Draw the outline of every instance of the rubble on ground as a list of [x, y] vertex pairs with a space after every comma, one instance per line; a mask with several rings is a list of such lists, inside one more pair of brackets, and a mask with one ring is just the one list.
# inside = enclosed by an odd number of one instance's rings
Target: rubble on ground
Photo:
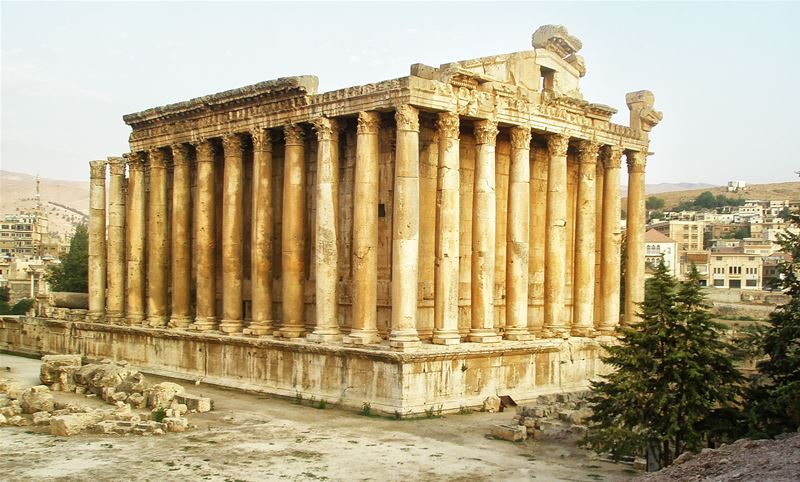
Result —
[[593, 413], [587, 404], [586, 398], [589, 392], [584, 390], [579, 392], [563, 393], [542, 395], [528, 403], [517, 406], [517, 413], [513, 420], [514, 424], [525, 428], [527, 438], [533, 438], [536, 431], [552, 433], [555, 438], [563, 438], [577, 434], [585, 434], [587, 419]]

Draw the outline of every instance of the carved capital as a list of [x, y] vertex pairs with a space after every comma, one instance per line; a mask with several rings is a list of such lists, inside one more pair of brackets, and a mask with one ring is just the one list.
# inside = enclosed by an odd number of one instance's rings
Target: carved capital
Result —
[[161, 149], [157, 148], [148, 151], [148, 160], [151, 168], [166, 168], [166, 155]]
[[488, 144], [495, 145], [496, 137], [498, 133], [497, 122], [490, 120], [480, 120], [475, 122], [474, 127], [474, 132], [477, 145]]
[[338, 138], [339, 127], [337, 119], [332, 119], [325, 117], [319, 117], [312, 123], [317, 136], [318, 141], [328, 140], [326, 141], [335, 140]]
[[270, 131], [266, 129], [261, 128], [257, 128], [251, 132], [251, 136], [253, 144], [254, 151], [265, 151], [272, 152], [272, 136]]
[[109, 170], [111, 175], [121, 176], [125, 176], [125, 159], [121, 157], [109, 157], [108, 160]]
[[105, 164], [106, 166], [106, 161], [100, 160], [94, 160], [90, 162], [90, 175], [92, 179], [105, 179], [106, 175]]
[[655, 99], [653, 93], [649, 91], [644, 90], [626, 94], [626, 103], [630, 111], [630, 127], [633, 129], [648, 132], [663, 119], [663, 114], [653, 108]]
[[626, 151], [626, 159], [629, 173], [644, 173], [646, 165], [646, 153], [641, 151]]
[[184, 166], [188, 166], [189, 162], [189, 150], [187, 144], [176, 144], [171, 146], [173, 161], [174, 166], [179, 167]]
[[240, 136], [236, 134], [230, 134], [223, 137], [223, 151], [225, 156], [232, 155], [241, 156], [243, 152], [243, 144], [242, 140]]
[[214, 147], [212, 143], [209, 139], [204, 139], [196, 144], [196, 158], [197, 162], [214, 162]]
[[553, 134], [546, 137], [546, 139], [550, 156], [566, 156], [569, 144], [569, 136], [564, 134]]
[[582, 164], [585, 163], [591, 163], [593, 164], [597, 162], [598, 153], [600, 145], [597, 142], [584, 140], [580, 140], [577, 144], [578, 158], [578, 162]]
[[417, 109], [409, 105], [401, 105], [396, 107], [395, 118], [398, 130], [418, 132], [419, 130], [419, 115]]
[[619, 169], [621, 166], [621, 160], [624, 150], [622, 146], [614, 145], [616, 146], [609, 145], [601, 147], [600, 154], [600, 159], [605, 169]]
[[529, 128], [520, 126], [515, 126], [511, 128], [511, 144], [512, 148], [519, 149], [530, 149], [531, 137], [531, 132]]
[[295, 124], [285, 125], [284, 127], [285, 145], [304, 145], [304, 131], [302, 127]]
[[438, 115], [437, 127], [438, 125], [438, 134], [440, 138], [449, 139], [458, 139], [460, 132], [460, 122], [458, 113], [454, 112], [441, 112]]
[[143, 164], [142, 155], [138, 151], [123, 155], [123, 156], [126, 161], [128, 166], [129, 172], [143, 172]]
[[380, 126], [380, 115], [376, 112], [371, 111], [367, 112], [363, 111], [358, 113], [357, 128], [357, 134], [378, 134]]

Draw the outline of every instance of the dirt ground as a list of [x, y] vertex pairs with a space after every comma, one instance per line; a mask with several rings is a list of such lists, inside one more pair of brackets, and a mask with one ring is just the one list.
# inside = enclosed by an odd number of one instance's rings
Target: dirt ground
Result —
[[[155, 436], [117, 436], [86, 434], [66, 438], [51, 436], [47, 427], [0, 427], [0, 480], [152, 480], [157, 481], [178, 479], [224, 481], [245, 480], [317, 480], [444, 481], [517, 480], [622, 481], [637, 475], [630, 467], [596, 460], [588, 452], [575, 448], [573, 441], [544, 436], [518, 444], [487, 437], [493, 423], [510, 423], [513, 413], [486, 413], [456, 414], [430, 419], [396, 421], [377, 417], [369, 417], [331, 407], [320, 409], [269, 396], [237, 392], [204, 385], [195, 386], [182, 382], [190, 393], [211, 397], [214, 401], [214, 412], [189, 415], [189, 423], [198, 427], [188, 432]], [[39, 360], [0, 354], [0, 376], [33, 385], [38, 383]], [[78, 395], [55, 392], [56, 398], [100, 406], [103, 402]], [[149, 375], [150, 382], [164, 380]]]

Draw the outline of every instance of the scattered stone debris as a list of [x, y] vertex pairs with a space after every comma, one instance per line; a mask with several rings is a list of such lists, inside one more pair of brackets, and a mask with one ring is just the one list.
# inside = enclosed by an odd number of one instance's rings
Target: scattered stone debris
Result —
[[[49, 426], [52, 435], [71, 436], [87, 431], [106, 434], [162, 435], [169, 432], [185, 432], [189, 427], [187, 413], [209, 412], [214, 407], [211, 399], [186, 393], [184, 387], [171, 381], [148, 385], [144, 375], [124, 362], [115, 362], [108, 359], [84, 365], [81, 355], [53, 355], [43, 357], [40, 376], [43, 385], [24, 387], [14, 380], [0, 379], [0, 425], [27, 426]], [[106, 409], [94, 409], [88, 406], [56, 402], [53, 391], [72, 392], [90, 397], [98, 397], [115, 407]], [[152, 412], [143, 416], [136, 411], [150, 408]]]
[[483, 410], [490, 413], [499, 412], [501, 405], [501, 401], [500, 397], [494, 396], [490, 396], [485, 399], [483, 403]]
[[492, 436], [513, 442], [522, 441], [526, 440], [527, 436], [526, 430], [524, 426], [503, 424], [499, 424], [492, 427]]
[[513, 420], [515, 424], [524, 427], [528, 438], [533, 438], [536, 431], [552, 433], [555, 438], [561, 438], [578, 434], [583, 434], [587, 430], [585, 424], [592, 411], [587, 405], [586, 397], [590, 393], [587, 391], [542, 395], [531, 402], [517, 407], [517, 413]]

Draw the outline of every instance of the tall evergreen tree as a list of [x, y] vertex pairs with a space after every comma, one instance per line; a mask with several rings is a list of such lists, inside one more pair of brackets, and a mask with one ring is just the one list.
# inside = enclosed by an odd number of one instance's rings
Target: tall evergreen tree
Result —
[[50, 266], [46, 277], [52, 291], [79, 292], [85, 293], [88, 292], [88, 234], [86, 225], [82, 224], [77, 226], [70, 244], [70, 248], [68, 254], [60, 259], [62, 263]]
[[620, 343], [607, 346], [603, 361], [617, 369], [602, 380], [593, 383], [590, 399], [593, 409], [588, 433], [579, 443], [598, 452], [611, 453], [614, 458], [647, 454], [660, 467], [667, 466], [684, 450], [700, 450], [703, 440], [702, 423], [720, 406], [733, 402], [739, 376], [726, 352], [727, 346], [720, 339], [720, 325], [712, 322], [703, 301], [696, 274], [684, 285], [679, 286], [662, 262], [657, 267], [654, 275], [647, 283], [644, 303], [640, 306], [642, 321], [633, 327], [621, 327]]

